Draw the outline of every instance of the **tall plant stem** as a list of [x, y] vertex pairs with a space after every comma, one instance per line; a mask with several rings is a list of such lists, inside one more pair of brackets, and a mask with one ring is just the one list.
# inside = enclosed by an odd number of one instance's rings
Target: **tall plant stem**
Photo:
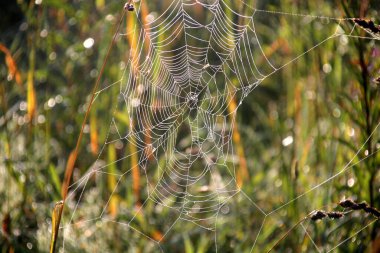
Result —
[[55, 251], [56, 240], [58, 236], [59, 226], [63, 209], [67, 196], [67, 194], [75, 164], [78, 155], [85, 126], [88, 119], [89, 114], [96, 96], [96, 92], [98, 88], [107, 62], [111, 51], [116, 40], [118, 32], [120, 28], [126, 12], [124, 8], [122, 14], [118, 22], [111, 42], [108, 47], [106, 55], [101, 67], [101, 69], [92, 90], [91, 97], [89, 104], [84, 117], [79, 135], [76, 144], [75, 148], [70, 154], [67, 163], [65, 172], [65, 176], [62, 185], [62, 189], [61, 193], [62, 197], [62, 202], [58, 203], [63, 207], [58, 210], [53, 211], [53, 217], [55, 214], [56, 222], [54, 229], [52, 233], [50, 249], [50, 253], [54, 253]]

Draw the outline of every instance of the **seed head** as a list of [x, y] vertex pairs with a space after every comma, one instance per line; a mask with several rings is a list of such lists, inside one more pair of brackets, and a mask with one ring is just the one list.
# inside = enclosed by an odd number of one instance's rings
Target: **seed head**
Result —
[[134, 5], [131, 3], [129, 2], [125, 4], [124, 9], [130, 11], [134, 11]]
[[331, 212], [327, 213], [327, 214], [330, 219], [338, 219], [343, 217], [345, 215], [341, 212]]
[[357, 204], [352, 201], [353, 200], [348, 199], [346, 200], [344, 200], [339, 203], [340, 206], [344, 208], [350, 208], [356, 205]]
[[312, 221], [320, 220], [326, 217], [327, 216], [326, 212], [318, 210], [319, 211], [317, 211], [310, 217]]

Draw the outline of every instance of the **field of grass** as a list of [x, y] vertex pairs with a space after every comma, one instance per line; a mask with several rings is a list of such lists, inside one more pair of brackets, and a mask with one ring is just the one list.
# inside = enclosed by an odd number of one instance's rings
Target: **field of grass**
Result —
[[326, 0], [321, 1], [273, 0], [198, 0], [140, 0], [133, 3], [133, 10], [126, 10], [122, 1], [43, 0], [21, 1], [0, 4], [0, 222], [0, 252], [253, 252], [380, 252], [380, 126], [380, 1]]

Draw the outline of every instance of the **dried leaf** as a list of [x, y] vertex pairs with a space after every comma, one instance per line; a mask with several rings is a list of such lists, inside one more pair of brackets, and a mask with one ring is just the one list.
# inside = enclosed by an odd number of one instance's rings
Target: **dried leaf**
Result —
[[135, 15], [127, 15], [126, 30], [127, 37], [130, 47], [132, 61], [132, 65], [134, 69], [138, 66], [136, 66], [138, 60], [137, 58], [138, 54], [137, 49], [137, 39], [134, 33], [135, 26], [136, 24], [136, 20]]
[[62, 199], [66, 199], [67, 194], [69, 185], [70, 183], [71, 177], [74, 167], [77, 157], [77, 150], [75, 150], [71, 152], [69, 157], [68, 160], [65, 171], [65, 176], [64, 180], [62, 184], [62, 190], [61, 195], [62, 193]]
[[29, 68], [27, 78], [27, 100], [28, 116], [30, 121], [32, 121], [32, 120], [35, 115], [37, 106], [36, 97], [36, 92], [34, 86], [34, 81], [35, 61], [35, 50], [33, 46], [32, 48], [29, 57]]
[[132, 176], [133, 184], [132, 182], [133, 193], [135, 198], [136, 204], [137, 205], [139, 205], [140, 197], [140, 174], [139, 167], [138, 154], [137, 147], [131, 143], [133, 143], [132, 141], [129, 145], [130, 152], [131, 156]]
[[90, 137], [91, 143], [90, 148], [91, 146], [91, 152], [95, 155], [97, 155], [99, 150], [98, 139], [97, 122], [96, 114], [94, 113], [92, 113], [90, 117]]
[[153, 230], [152, 234], [152, 238], [155, 240], [160, 242], [161, 240], [162, 242], [163, 237], [164, 237], [162, 233], [161, 232], [157, 230]]
[[11, 79], [13, 79], [14, 78], [17, 84], [21, 87], [22, 87], [22, 81], [20, 73], [18, 70], [16, 63], [16, 62], [12, 56], [8, 48], [7, 48], [2, 44], [0, 42], [0, 51], [2, 51], [5, 55], [5, 61], [8, 68], [8, 73]]
[[33, 71], [35, 71], [31, 69], [28, 71], [27, 88], [27, 100], [28, 116], [30, 120], [35, 116], [36, 108], [36, 92], [34, 86], [34, 75]]
[[[236, 148], [237, 155], [239, 159], [239, 169], [238, 167], [236, 178], [238, 187], [242, 187], [244, 181], [248, 180], [249, 176], [248, 168], [244, 150], [243, 144], [241, 140], [241, 136], [239, 131], [237, 122], [236, 121], [233, 125], [233, 136], [232, 134], [233, 141], [236, 146], [237, 150]], [[230, 97], [230, 102], [228, 105], [228, 111], [232, 116], [233, 114], [232, 113], [237, 110], [237, 105], [235, 97], [231, 96]]]
[[50, 245], [50, 253], [54, 253], [58, 234], [59, 226], [62, 214], [63, 206], [64, 208], [64, 202], [62, 201], [60, 201], [56, 203], [52, 214], [52, 233]]
[[119, 202], [118, 196], [114, 191], [117, 186], [117, 181], [115, 177], [115, 175], [117, 172], [115, 163], [111, 163], [117, 160], [116, 150], [114, 145], [109, 145], [108, 152], [108, 159], [110, 163], [109, 167], [108, 165], [108, 170], [109, 174], [107, 174], [108, 191], [112, 193], [111, 197], [110, 198], [110, 202], [108, 208], [109, 213], [112, 217], [116, 217], [118, 212], [118, 200]]

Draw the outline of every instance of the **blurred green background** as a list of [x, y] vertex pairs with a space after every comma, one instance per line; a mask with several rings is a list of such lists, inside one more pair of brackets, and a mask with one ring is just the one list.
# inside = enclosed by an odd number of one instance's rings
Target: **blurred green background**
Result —
[[[60, 230], [56, 252], [216, 252], [216, 245], [219, 252], [252, 252], [266, 252], [291, 228], [313, 210], [341, 211], [337, 204], [342, 198], [351, 198], [358, 202], [364, 201], [376, 208], [380, 208], [380, 156], [377, 152], [380, 148], [380, 130], [376, 128], [380, 121], [379, 83], [374, 80], [380, 76], [380, 51], [379, 36], [376, 40], [357, 25], [353, 30], [353, 20], [340, 22], [339, 29], [354, 36], [364, 36], [368, 38], [341, 36], [327, 41], [267, 78], [247, 96], [237, 110], [235, 123], [228, 117], [232, 131], [232, 142], [237, 158], [233, 165], [236, 170], [238, 183], [244, 193], [226, 202], [215, 225], [218, 233], [204, 229], [198, 224], [182, 222], [172, 228], [159, 245], [144, 235], [159, 241], [170, 226], [166, 223], [172, 213], [160, 210], [152, 203], [143, 207], [143, 213], [136, 218], [131, 227], [124, 226], [146, 198], [147, 181], [141, 167], [139, 173], [129, 174], [120, 181], [117, 191], [113, 191], [119, 179], [111, 174], [121, 174], [136, 164], [139, 158], [132, 155], [122, 163], [107, 167], [108, 174], [91, 177], [81, 199], [82, 188], [69, 188], [70, 197], [63, 213], [62, 227], [69, 222], [76, 204], [81, 202], [74, 218], [78, 221], [94, 218], [105, 207], [106, 218], [117, 222], [94, 221]], [[95, 80], [98, 76], [117, 23], [123, 11], [124, 2], [99, 0], [93, 1], [19, 0], [0, 3], [0, 217], [2, 224], [0, 239], [1, 252], [48, 252], [51, 233], [51, 214], [55, 203], [60, 200], [67, 159], [76, 144]], [[247, 1], [246, 5], [264, 10], [308, 14], [304, 16], [257, 12], [254, 19], [256, 32], [260, 39], [263, 51], [276, 66], [282, 66], [334, 33], [339, 21], [307, 16], [354, 17], [370, 19], [379, 24], [380, 2], [376, 0], [360, 1], [307, 1], [287, 0]], [[306, 221], [293, 229], [272, 251], [279, 252], [380, 252], [380, 228], [377, 220], [357, 234], [357, 232], [376, 218], [363, 212], [351, 212], [338, 220]], [[101, 149], [110, 130], [110, 122], [112, 115], [127, 128], [129, 123], [124, 111], [115, 107], [119, 90], [116, 86], [97, 98], [87, 122], [72, 182], [79, 180], [88, 170], [95, 160], [110, 164], [117, 159], [134, 152], [134, 145], [118, 149], [117, 144]], [[120, 67], [129, 53], [133, 40], [128, 38], [116, 41], [101, 79], [101, 87], [119, 80], [122, 73]], [[149, 13], [155, 18], [170, 5], [170, 0], [135, 2], [135, 8], [145, 8], [137, 18], [144, 21]], [[246, 13], [253, 12], [240, 1], [225, 1], [227, 5]], [[157, 181], [159, 176], [156, 165], [147, 165], [147, 177]], [[128, 25], [136, 21], [128, 12], [122, 23], [121, 33], [128, 32]], [[310, 191], [307, 190], [335, 175], [334, 179]], [[186, 132], [178, 131], [178, 142], [187, 138]], [[211, 17], [199, 10], [198, 15], [206, 20]], [[157, 163], [165, 164], [165, 154], [161, 154]], [[231, 12], [229, 18], [239, 20], [238, 16]], [[343, 173], [337, 174], [349, 163], [349, 168]], [[227, 110], [236, 110], [236, 101]], [[264, 59], [257, 58], [257, 64], [264, 64]], [[255, 206], [259, 206], [268, 216], [263, 215]], [[226, 72], [232, 80], [237, 77]]]

